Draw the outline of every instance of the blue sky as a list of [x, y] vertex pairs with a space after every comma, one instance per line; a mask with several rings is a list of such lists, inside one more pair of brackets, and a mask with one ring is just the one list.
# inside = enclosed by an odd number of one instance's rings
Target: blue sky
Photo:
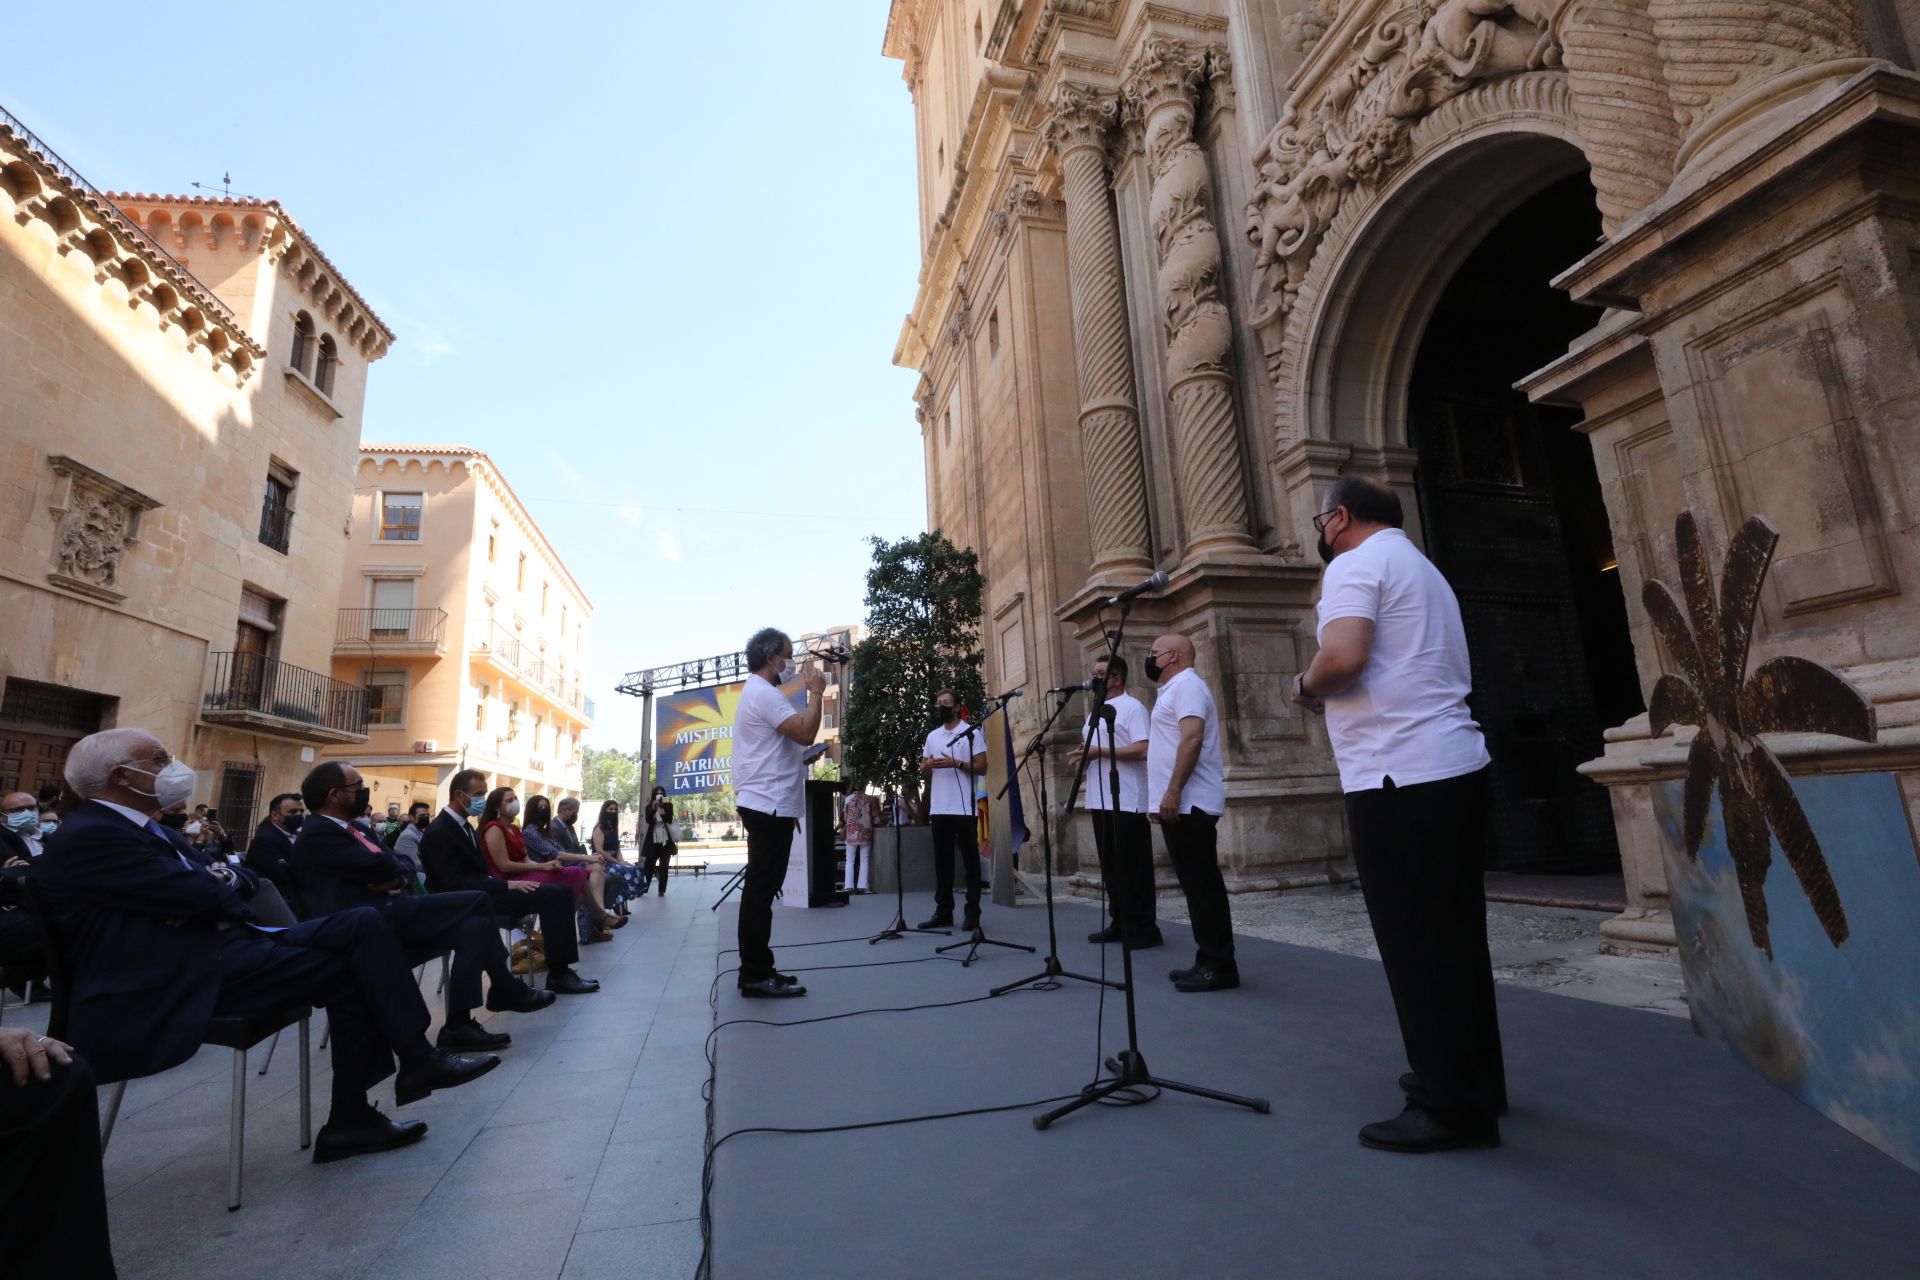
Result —
[[918, 272], [911, 101], [897, 63], [880, 56], [886, 0], [749, 0], [736, 4], [455, 5], [387, 2], [203, 12], [115, 3], [88, 11], [87, 31], [113, 31], [119, 72], [103, 73], [96, 46], [58, 6], [17, 6], [7, 17], [10, 47], [37, 53], [8, 61], [0, 101], [102, 189], [182, 192], [231, 172], [235, 193], [280, 199], [400, 337], [371, 374], [364, 439], [469, 444], [494, 456], [590, 597], [595, 746], [639, 746], [639, 702], [611, 693], [626, 670], [733, 650], [760, 624], [796, 631], [860, 619], [869, 534], [899, 538], [925, 527], [923, 476], [910, 373], [888, 363]]

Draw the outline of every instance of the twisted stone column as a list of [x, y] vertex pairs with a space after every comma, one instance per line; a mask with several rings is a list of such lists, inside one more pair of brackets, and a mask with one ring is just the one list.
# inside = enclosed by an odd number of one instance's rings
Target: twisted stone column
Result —
[[1198, 90], [1208, 70], [1206, 47], [1163, 37], [1147, 41], [1122, 90], [1128, 107], [1143, 123], [1150, 182], [1150, 218], [1159, 261], [1159, 294], [1166, 341], [1165, 362], [1173, 414], [1170, 430], [1178, 485], [1187, 527], [1186, 555], [1252, 549], [1236, 411], [1231, 388], [1231, 321], [1221, 293], [1222, 250], [1208, 210], [1209, 178], [1205, 156], [1193, 138]]
[[1064, 84], [1056, 92], [1044, 133], [1047, 145], [1059, 154], [1064, 182], [1071, 309], [1080, 407], [1079, 417], [1088, 501], [1092, 581], [1141, 575], [1152, 568], [1146, 489], [1120, 244], [1106, 161], [1107, 140], [1119, 116], [1116, 96], [1083, 86]]

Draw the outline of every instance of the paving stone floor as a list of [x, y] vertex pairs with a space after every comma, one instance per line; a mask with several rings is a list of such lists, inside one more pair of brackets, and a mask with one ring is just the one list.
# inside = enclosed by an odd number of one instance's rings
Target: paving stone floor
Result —
[[[711, 912], [723, 877], [676, 877], [667, 896], [633, 903], [631, 924], [585, 952], [580, 971], [603, 981], [601, 994], [563, 999], [539, 1014], [487, 1014], [491, 1027], [514, 1035], [498, 1069], [474, 1083], [395, 1110], [389, 1080], [373, 1099], [392, 1115], [431, 1123], [427, 1139], [402, 1151], [317, 1167], [298, 1147], [297, 1054], [287, 1033], [265, 1077], [248, 1073], [245, 1205], [235, 1214], [224, 1208], [231, 1052], [209, 1048], [175, 1070], [130, 1085], [105, 1161], [114, 1249], [121, 1276], [134, 1280], [445, 1276], [523, 1280], [692, 1276], [700, 1253], [699, 1210], [705, 1122], [703, 1041], [712, 1024], [708, 998], [718, 948], [731, 946], [731, 911]], [[328, 1096], [327, 1055], [313, 1055], [316, 1132]], [[7, 1010], [6, 1024], [44, 1025], [46, 1006]], [[437, 970], [429, 966], [423, 989], [438, 1024]]]

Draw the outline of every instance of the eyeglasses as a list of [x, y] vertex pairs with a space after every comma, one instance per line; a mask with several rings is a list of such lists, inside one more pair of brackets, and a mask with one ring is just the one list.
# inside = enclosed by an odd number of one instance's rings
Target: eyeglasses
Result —
[[1313, 517], [1312, 523], [1317, 535], [1324, 536], [1326, 524], [1336, 515], [1341, 513], [1341, 508], [1337, 507], [1330, 510], [1325, 511]]

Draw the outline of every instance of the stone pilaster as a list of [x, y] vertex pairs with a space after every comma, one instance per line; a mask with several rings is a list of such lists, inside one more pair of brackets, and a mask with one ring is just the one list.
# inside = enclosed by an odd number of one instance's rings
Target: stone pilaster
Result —
[[1203, 45], [1156, 36], [1146, 41], [1130, 68], [1123, 91], [1127, 107], [1142, 123], [1150, 186], [1150, 218], [1159, 263], [1158, 284], [1172, 420], [1169, 431], [1186, 530], [1185, 560], [1255, 550], [1249, 532], [1244, 470], [1230, 371], [1232, 326], [1221, 288], [1222, 248], [1209, 209], [1209, 178], [1206, 158], [1194, 138], [1197, 101], [1208, 72], [1209, 52]]
[[1081, 85], [1062, 84], [1054, 95], [1045, 133], [1047, 143], [1060, 157], [1066, 208], [1068, 264], [1091, 553], [1090, 582], [1135, 577], [1152, 567], [1146, 488], [1120, 246], [1106, 158], [1110, 136], [1119, 117], [1116, 95]]

